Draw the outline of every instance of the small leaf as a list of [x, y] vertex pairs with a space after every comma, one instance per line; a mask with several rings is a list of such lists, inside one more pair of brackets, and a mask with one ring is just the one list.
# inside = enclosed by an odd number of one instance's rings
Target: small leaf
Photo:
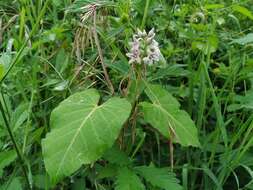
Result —
[[224, 5], [222, 4], [207, 4], [203, 7], [206, 9], [219, 9], [224, 8]]
[[8, 53], [3, 53], [0, 57], [0, 81], [4, 76], [5, 72], [8, 68], [11, 62], [11, 55]]
[[240, 38], [236, 39], [235, 39], [231, 42], [232, 44], [236, 43], [240, 45], [245, 45], [253, 42], [253, 33], [250, 33]]
[[209, 53], [213, 53], [217, 50], [219, 41], [218, 42], [218, 38], [215, 36], [210, 36], [206, 39], [201, 41], [196, 41], [192, 42], [192, 49], [197, 49], [201, 51], [205, 54], [207, 55]]
[[169, 93], [159, 85], [152, 85], [146, 83], [146, 87], [145, 92], [151, 101], [153, 103], [145, 102], [139, 103], [142, 108], [144, 116], [144, 120], [149, 123], [161, 133], [161, 134], [169, 139], [170, 137], [170, 131], [172, 131], [175, 136], [176, 140], [183, 146], [190, 146], [188, 145], [196, 146], [200, 145], [198, 140], [197, 131], [194, 123], [188, 114], [184, 111], [179, 109], [180, 105], [176, 99]]
[[144, 190], [145, 188], [138, 176], [132, 171], [125, 167], [119, 170], [119, 174], [118, 174], [116, 182], [116, 186], [115, 190]]
[[251, 11], [244, 7], [239, 5], [233, 5], [232, 8], [233, 10], [238, 12], [251, 19], [252, 21], [253, 19], [253, 15]]
[[166, 65], [166, 67], [159, 69], [158, 69], [156, 73], [153, 73], [152, 77], [152, 81], [161, 79], [171, 77], [187, 76], [191, 73], [185, 69], [184, 70], [185, 65], [181, 64], [173, 64], [169, 65], [170, 64]]
[[56, 57], [55, 65], [55, 69], [60, 73], [63, 73], [65, 71], [69, 64], [69, 56], [67, 52], [63, 49], [61, 49], [58, 53]]
[[53, 111], [51, 115], [50, 122], [52, 130], [51, 131], [42, 142], [43, 153], [46, 169], [50, 176], [53, 183], [57, 182], [62, 178], [71, 174], [79, 168], [83, 164], [89, 164], [94, 162], [102, 156], [106, 150], [111, 147], [118, 136], [122, 126], [130, 114], [131, 106], [125, 99], [114, 97], [110, 99], [102, 105], [98, 105], [99, 100], [100, 98], [98, 92], [94, 89], [89, 89], [71, 96], [65, 100], [55, 109]]
[[243, 96], [239, 95], [235, 95], [234, 97], [234, 101], [235, 103], [229, 105], [227, 109], [229, 110], [227, 111], [233, 112], [231, 111], [236, 111], [242, 109], [248, 109], [253, 110], [253, 90], [246, 91], [246, 94]]
[[97, 174], [97, 179], [101, 179], [105, 178], [114, 177], [117, 175], [117, 172], [119, 168], [120, 167], [114, 164], [107, 164], [106, 166], [98, 169], [97, 170], [98, 176]]
[[135, 169], [139, 175], [141, 175], [144, 179], [150, 183], [155, 187], [158, 187], [167, 190], [183, 190], [182, 186], [180, 185], [179, 184], [179, 180], [176, 178], [174, 173], [171, 172], [170, 173], [168, 168], [157, 168], [153, 166], [142, 166], [138, 167], [135, 167]]
[[57, 84], [56, 85], [53, 89], [55, 91], [62, 91], [67, 89], [69, 82], [68, 80], [65, 80]]
[[11, 151], [0, 152], [0, 178], [2, 175], [3, 169], [10, 164], [15, 160], [17, 155], [16, 154], [15, 150], [9, 150]]
[[114, 146], [107, 151], [105, 153], [103, 156], [103, 158], [104, 158], [108, 161], [113, 164], [116, 164], [121, 166], [125, 166], [130, 164], [131, 162], [129, 158], [126, 154], [125, 152], [121, 151], [118, 147]]
[[18, 128], [20, 128], [22, 125], [27, 119], [29, 114], [28, 112], [29, 108], [29, 104], [27, 103], [21, 103], [21, 104], [17, 106], [15, 110], [11, 115], [11, 126], [13, 126], [13, 131], [16, 132]]
[[13, 179], [2, 186], [0, 186], [0, 190], [22, 190], [22, 186], [20, 181], [19, 178], [13, 178]]

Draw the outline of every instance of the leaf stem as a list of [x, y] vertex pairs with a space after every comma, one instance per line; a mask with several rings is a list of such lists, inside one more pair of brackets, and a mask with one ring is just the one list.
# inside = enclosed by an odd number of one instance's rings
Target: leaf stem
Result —
[[173, 139], [173, 133], [171, 129], [170, 131], [170, 135], [169, 146], [170, 154], [170, 158], [171, 172], [173, 172], [174, 164], [174, 154]]

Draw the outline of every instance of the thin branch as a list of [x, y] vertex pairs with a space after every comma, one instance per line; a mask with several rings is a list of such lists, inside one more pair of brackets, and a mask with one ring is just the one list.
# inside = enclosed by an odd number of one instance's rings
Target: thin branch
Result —
[[170, 156], [170, 160], [171, 170], [173, 173], [174, 165], [174, 146], [173, 145], [174, 135], [171, 129], [170, 132], [170, 137], [169, 144]]
[[96, 8], [94, 5], [93, 18], [93, 33], [95, 41], [96, 47], [97, 45], [98, 52], [100, 59], [101, 64], [103, 69], [103, 71], [105, 78], [107, 84], [109, 89], [111, 90], [111, 94], [114, 94], [114, 88], [108, 74], [104, 61], [102, 50], [99, 42], [98, 35], [96, 29]]

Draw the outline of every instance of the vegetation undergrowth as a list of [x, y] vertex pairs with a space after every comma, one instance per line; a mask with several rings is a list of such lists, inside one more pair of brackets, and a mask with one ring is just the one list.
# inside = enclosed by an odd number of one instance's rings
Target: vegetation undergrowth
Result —
[[253, 3], [249, 0], [170, 0], [36, 0], [0, 0], [0, 190], [44, 189], [99, 190], [240, 190], [253, 190], [253, 153], [252, 149], [253, 111]]

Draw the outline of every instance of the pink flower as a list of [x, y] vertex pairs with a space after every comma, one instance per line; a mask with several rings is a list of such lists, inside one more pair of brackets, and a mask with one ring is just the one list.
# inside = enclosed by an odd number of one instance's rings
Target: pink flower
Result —
[[137, 33], [133, 35], [133, 42], [130, 42], [130, 52], [126, 54], [129, 59], [129, 64], [137, 63], [139, 64], [143, 63], [149, 65], [151, 65], [160, 60], [160, 57], [161, 53], [159, 49], [159, 45], [157, 41], [154, 40], [155, 34], [154, 29], [151, 30], [147, 33], [144, 29], [144, 31], [137, 29]]

